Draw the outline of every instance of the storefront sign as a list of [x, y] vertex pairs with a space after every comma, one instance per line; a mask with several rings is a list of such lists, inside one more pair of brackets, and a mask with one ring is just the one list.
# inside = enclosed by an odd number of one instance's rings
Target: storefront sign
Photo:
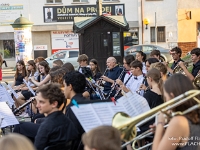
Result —
[[23, 5], [17, 5], [5, 4], [1, 4], [0, 7], [0, 26], [10, 25], [12, 23], [18, 18], [20, 17], [20, 14], [23, 14]]
[[34, 50], [47, 50], [47, 45], [34, 45]]
[[[45, 23], [58, 22], [65, 22], [74, 21], [74, 17], [93, 17], [97, 16], [97, 10], [96, 5], [76, 5], [72, 6], [44, 6], [43, 9], [44, 17], [44, 21]], [[124, 6], [124, 4], [108, 4], [102, 6], [102, 11], [103, 15], [107, 16], [110, 15], [125, 15]]]
[[60, 31], [53, 31], [51, 32], [52, 42], [52, 54], [59, 50], [75, 49], [78, 49], [79, 47], [79, 41], [78, 34], [72, 33], [74, 32]]

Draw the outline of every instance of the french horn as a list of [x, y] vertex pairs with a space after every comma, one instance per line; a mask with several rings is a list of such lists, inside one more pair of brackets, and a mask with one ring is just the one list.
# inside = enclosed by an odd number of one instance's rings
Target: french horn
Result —
[[[185, 73], [183, 69], [177, 64], [173, 70], [173, 74], [177, 73], [181, 73], [181, 74], [185, 75]], [[193, 61], [189, 61], [187, 62], [183, 62], [185, 67], [188, 68], [189, 64]]]

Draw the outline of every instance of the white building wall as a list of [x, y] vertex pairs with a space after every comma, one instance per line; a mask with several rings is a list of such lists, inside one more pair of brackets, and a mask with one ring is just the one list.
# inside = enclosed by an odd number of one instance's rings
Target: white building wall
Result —
[[[165, 26], [165, 28], [166, 42], [161, 42], [163, 43], [158, 42], [157, 45], [164, 46], [162, 47], [168, 48], [170, 44], [174, 44], [176, 45], [177, 39], [177, 26], [177, 11], [178, 13], [177, 6], [177, 0], [172, 0], [154, 1], [148, 1], [144, 0], [143, 3], [144, 1], [143, 13], [144, 11], [143, 17], [148, 19], [150, 20], [150, 24], [148, 25], [148, 29], [145, 29], [145, 24], [144, 27], [144, 44], [156, 44], [152, 42], [151, 43], [150, 34], [150, 27], [155, 27], [155, 11], [156, 13], [157, 26]], [[174, 45], [170, 45], [172, 46]]]

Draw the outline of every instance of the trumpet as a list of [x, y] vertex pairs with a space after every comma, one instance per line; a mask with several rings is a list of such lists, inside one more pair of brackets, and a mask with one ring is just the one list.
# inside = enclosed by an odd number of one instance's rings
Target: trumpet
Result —
[[[127, 142], [123, 146], [125, 146], [129, 144], [134, 141], [141, 139], [141, 136], [139, 137], [136, 136], [137, 132], [136, 131], [136, 125], [139, 126], [147, 122], [154, 117], [159, 113], [159, 111], [163, 112], [165, 115], [170, 110], [192, 99], [199, 103], [189, 108], [183, 112], [174, 112], [169, 116], [172, 117], [178, 115], [184, 115], [193, 111], [200, 108], [200, 102], [197, 96], [200, 95], [200, 90], [190, 90], [168, 101], [163, 104], [156, 107], [147, 112], [132, 118], [126, 114], [122, 112], [119, 112], [114, 115], [112, 122], [112, 126], [116, 128], [121, 131], [121, 137], [122, 139]], [[148, 133], [145, 133], [146, 135], [142, 135], [142, 137], [146, 137], [147, 134]], [[126, 141], [131, 141], [129, 142]]]
[[[185, 73], [183, 69], [177, 64], [174, 68], [173, 70], [173, 74], [178, 73], [184, 74], [185, 76]], [[186, 61], [188, 62], [183, 62], [185, 67], [188, 68], [190, 62], [191, 63], [193, 61]]]
[[194, 86], [198, 88], [199, 90], [200, 88], [200, 71], [196, 76], [193, 81]]

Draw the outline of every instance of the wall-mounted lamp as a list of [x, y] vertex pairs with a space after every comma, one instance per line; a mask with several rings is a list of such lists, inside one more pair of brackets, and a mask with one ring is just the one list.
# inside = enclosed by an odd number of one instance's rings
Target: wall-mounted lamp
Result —
[[144, 22], [145, 26], [146, 24], [146, 28], [144, 29], [148, 29], [148, 24], [150, 23], [149, 19], [146, 19], [145, 17]]

